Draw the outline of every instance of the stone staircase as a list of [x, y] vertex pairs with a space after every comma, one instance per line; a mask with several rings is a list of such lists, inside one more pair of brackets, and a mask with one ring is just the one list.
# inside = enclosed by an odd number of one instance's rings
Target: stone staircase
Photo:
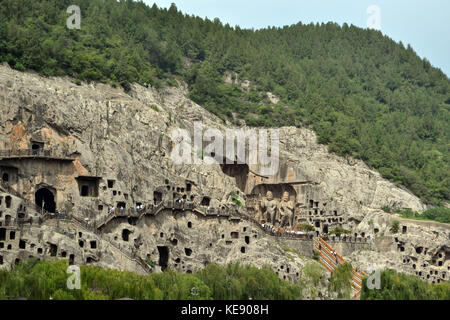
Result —
[[[349, 263], [339, 254], [325, 241], [320, 237], [316, 238], [318, 239], [314, 239], [314, 249], [319, 255], [319, 262], [331, 273], [333, 273], [339, 265], [345, 264]], [[354, 294], [353, 299], [359, 299], [362, 287], [362, 280], [367, 274], [361, 270], [357, 271], [352, 265], [352, 286], [354, 290]], [[331, 252], [336, 252], [336, 255], [335, 255]]]

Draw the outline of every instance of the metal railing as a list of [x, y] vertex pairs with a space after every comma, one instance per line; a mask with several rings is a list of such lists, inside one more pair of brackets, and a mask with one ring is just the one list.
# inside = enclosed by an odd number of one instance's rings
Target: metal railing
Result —
[[[319, 255], [319, 261], [329, 272], [333, 273], [339, 265], [345, 264], [349, 263], [339, 254], [325, 241], [320, 237], [314, 240], [314, 249]], [[356, 293], [353, 298], [355, 299], [359, 297], [362, 287], [362, 280], [367, 274], [361, 270], [357, 271], [352, 265], [352, 273], [351, 284], [354, 289]]]
[[42, 157], [46, 158], [65, 159], [73, 159], [67, 151], [58, 151], [47, 149], [48, 150], [40, 149], [10, 149], [6, 150], [0, 150], [0, 158], [6, 158], [29, 157]]

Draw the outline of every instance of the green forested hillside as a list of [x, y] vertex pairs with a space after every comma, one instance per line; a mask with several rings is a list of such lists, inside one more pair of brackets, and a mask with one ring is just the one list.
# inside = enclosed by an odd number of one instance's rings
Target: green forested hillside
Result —
[[[121, 84], [127, 91], [130, 82], [160, 86], [165, 83], [172, 84], [174, 78], [182, 78], [189, 83], [191, 98], [222, 118], [236, 121], [244, 119], [249, 125], [262, 126], [294, 125], [311, 127], [318, 133], [320, 143], [328, 144], [332, 152], [361, 158], [391, 181], [404, 185], [427, 202], [437, 204], [450, 199], [449, 155], [450, 139], [450, 82], [447, 76], [424, 60], [420, 59], [411, 47], [396, 43], [377, 31], [337, 24], [305, 25], [300, 23], [282, 28], [270, 28], [259, 30], [246, 30], [222, 24], [219, 20], [211, 21], [181, 14], [174, 6], [167, 10], [132, 1], [96, 0], [1, 0], [0, 15], [0, 61], [5, 61], [18, 70], [34, 69], [44, 75], [71, 75], [80, 80], [93, 80]], [[81, 30], [66, 29], [67, 9], [72, 3], [81, 7]], [[225, 72], [236, 72], [242, 80], [250, 80], [252, 84], [250, 92], [243, 92], [238, 85], [226, 85], [222, 79]], [[270, 91], [282, 99], [277, 105], [270, 105], [265, 94]]]

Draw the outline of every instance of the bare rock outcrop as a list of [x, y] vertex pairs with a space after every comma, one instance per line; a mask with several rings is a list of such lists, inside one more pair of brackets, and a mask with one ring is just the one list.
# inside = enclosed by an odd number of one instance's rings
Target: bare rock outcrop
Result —
[[[185, 272], [193, 272], [209, 263], [245, 262], [260, 266], [268, 264], [283, 278], [294, 281], [300, 276], [302, 267], [310, 260], [287, 254], [273, 238], [266, 235], [254, 220], [262, 218], [260, 205], [269, 190], [278, 203], [284, 195], [293, 212], [292, 225], [306, 223], [313, 226], [315, 233], [326, 234], [337, 226], [349, 229], [359, 237], [371, 237], [376, 243], [374, 252], [351, 257], [359, 265], [373, 261], [398, 261], [395, 266], [403, 271], [403, 257], [410, 253], [410, 262], [418, 247], [428, 248], [427, 253], [439, 268], [448, 268], [448, 230], [438, 225], [423, 226], [414, 221], [406, 222], [409, 234], [385, 239], [392, 218], [378, 209], [386, 205], [422, 211], [426, 208], [417, 197], [387, 181], [361, 161], [339, 157], [328, 152], [327, 147], [319, 144], [312, 130], [289, 127], [280, 128], [280, 166], [276, 174], [269, 176], [262, 175], [260, 165], [242, 163], [176, 165], [170, 155], [177, 142], [172, 139], [172, 130], [183, 129], [193, 134], [195, 122], [201, 122], [204, 128], [218, 129], [222, 134], [232, 127], [186, 97], [186, 84], [158, 89], [132, 85], [130, 93], [99, 83], [76, 85], [71, 78], [43, 78], [33, 73], [20, 73], [3, 64], [0, 68], [0, 173], [2, 177], [0, 229], [0, 268], [9, 267], [19, 260], [32, 256], [47, 259], [64, 258], [75, 264], [85, 263], [139, 272], [159, 271], [168, 267]], [[139, 214], [138, 208], [157, 208], [162, 204], [171, 204], [155, 214]], [[191, 209], [179, 210], [173, 209], [175, 203], [192, 203]], [[211, 210], [220, 210], [227, 213], [227, 217], [207, 213]], [[45, 212], [68, 219], [48, 219]], [[402, 251], [395, 248], [402, 243], [410, 244]], [[119, 209], [129, 214], [113, 215]], [[428, 259], [420, 259], [420, 264], [430, 263]], [[229, 75], [226, 81], [234, 81]]]

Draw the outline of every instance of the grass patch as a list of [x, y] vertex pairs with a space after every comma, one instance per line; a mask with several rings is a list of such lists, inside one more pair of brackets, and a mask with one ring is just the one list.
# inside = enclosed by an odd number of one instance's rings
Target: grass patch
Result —
[[409, 209], [396, 209], [388, 206], [384, 206], [380, 209], [388, 213], [392, 213], [399, 214], [403, 218], [418, 220], [429, 221], [434, 221], [444, 223], [450, 223], [450, 208], [442, 207], [435, 207], [427, 210], [422, 213], [417, 212]]

